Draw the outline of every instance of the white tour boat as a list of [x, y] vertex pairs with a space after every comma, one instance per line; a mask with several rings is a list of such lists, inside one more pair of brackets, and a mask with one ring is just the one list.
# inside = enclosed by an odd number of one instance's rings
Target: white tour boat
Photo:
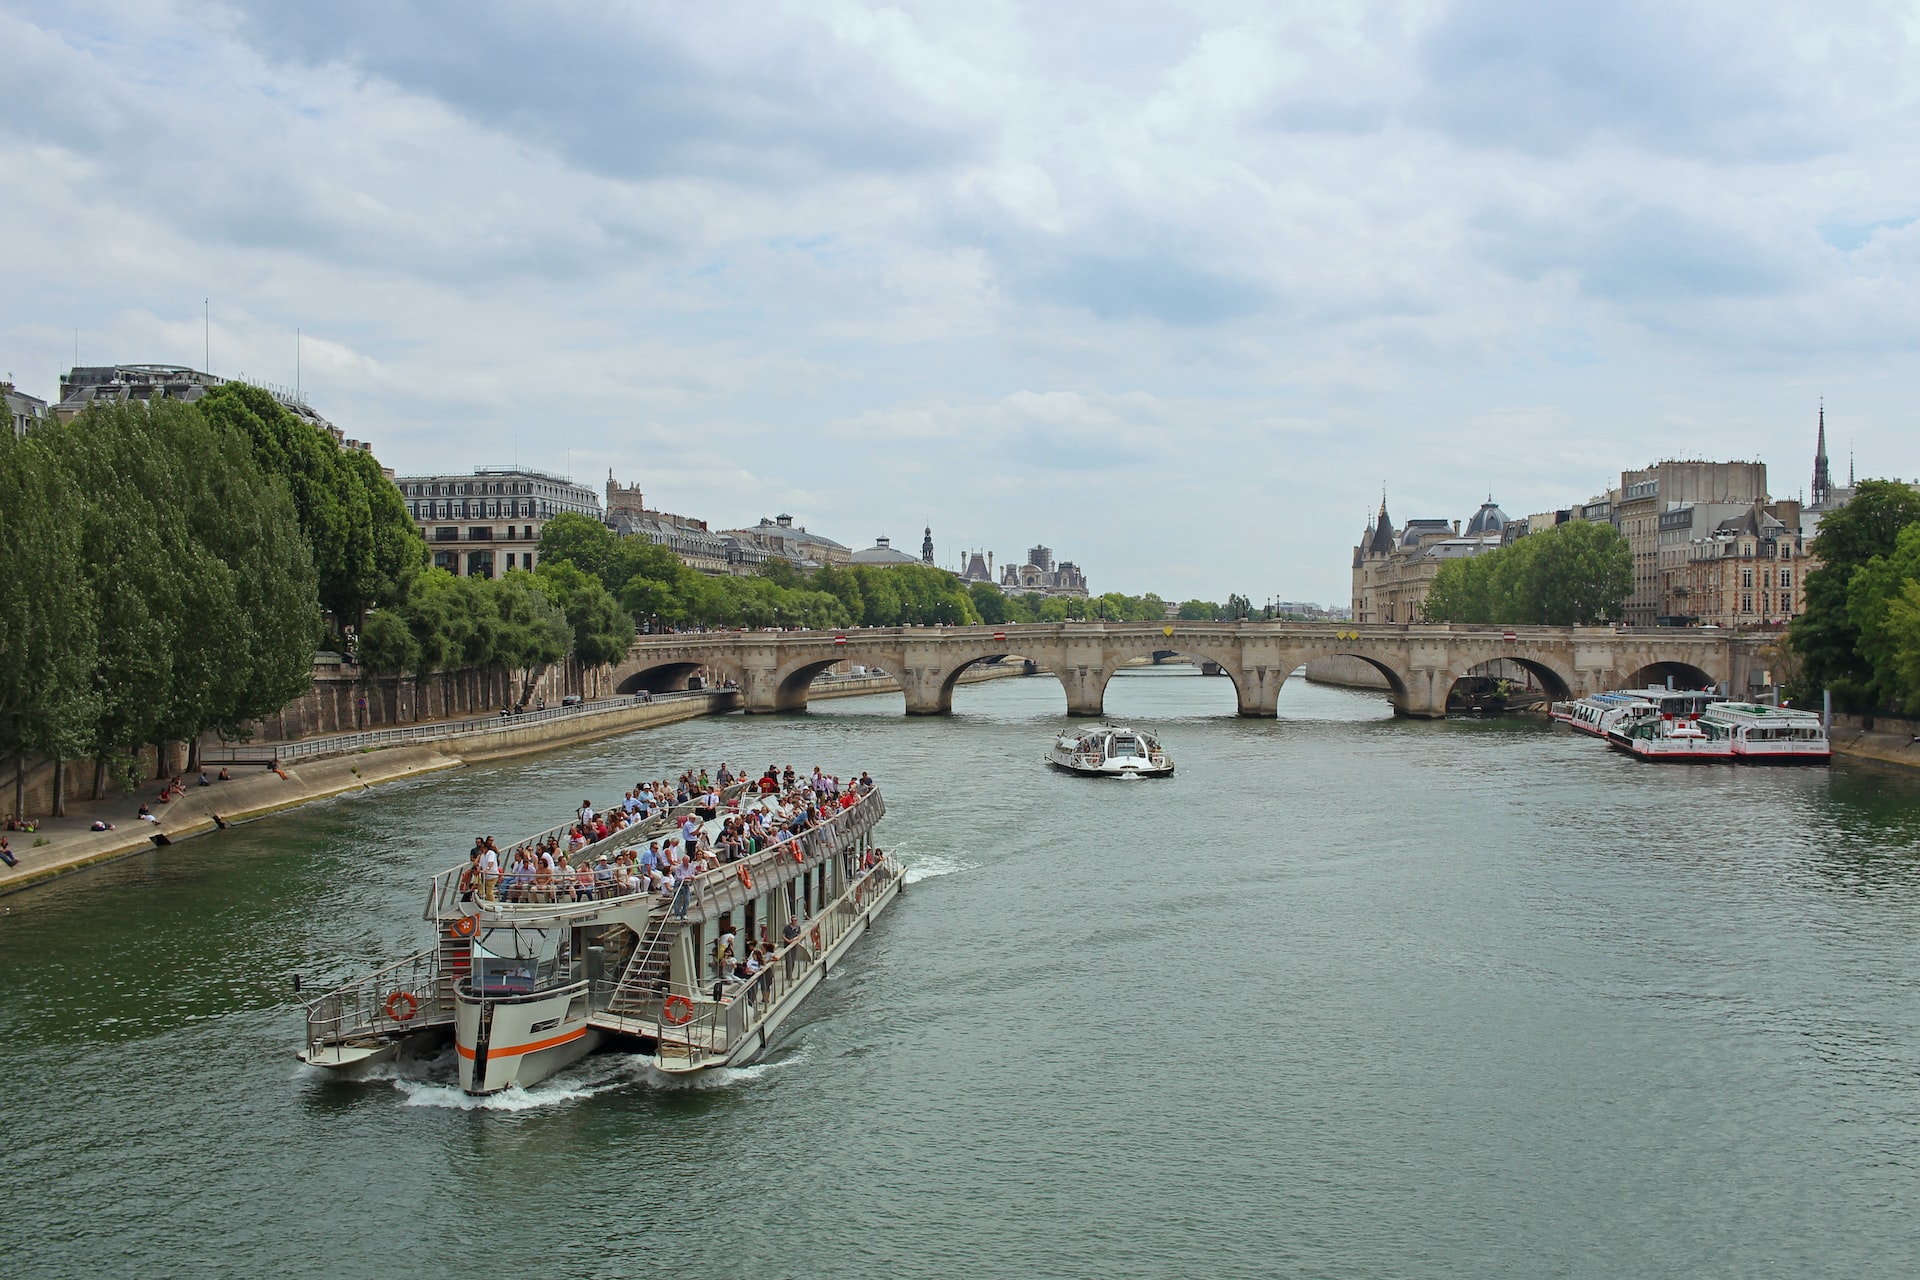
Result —
[[[870, 832], [886, 810], [877, 789], [822, 817], [817, 825], [685, 881], [670, 897], [600, 885], [577, 901], [507, 901], [497, 892], [461, 892], [462, 867], [433, 876], [424, 914], [436, 936], [428, 948], [308, 1003], [302, 1061], [347, 1074], [400, 1055], [429, 1056], [454, 1042], [460, 1088], [476, 1096], [535, 1084], [605, 1044], [637, 1050], [665, 1073], [687, 1073], [746, 1063], [764, 1051], [779, 1027], [904, 888], [902, 869], [892, 857], [871, 846]], [[780, 946], [756, 976], [738, 981], [715, 970], [714, 957], [722, 934], [783, 939], [789, 920], [798, 923], [798, 940]], [[663, 818], [637, 824], [569, 858], [575, 864], [659, 839], [688, 805]], [[734, 787], [724, 817], [762, 803], [752, 791]], [[573, 879], [562, 875], [547, 898], [574, 897]]]
[[1127, 727], [1098, 725], [1084, 729], [1067, 729], [1058, 734], [1048, 750], [1046, 760], [1062, 770], [1081, 775], [1115, 777], [1157, 777], [1171, 775], [1174, 763], [1153, 734]]
[[1705, 707], [1722, 700], [1712, 692], [1676, 690], [1655, 686], [1636, 690], [1612, 690], [1550, 705], [1549, 714], [1552, 720], [1568, 724], [1574, 730], [1605, 738], [1622, 718], [1644, 706], [1654, 706], [1661, 714], [1680, 719], [1691, 719], [1701, 715]]
[[1735, 758], [1745, 763], [1818, 763], [1831, 761], [1831, 745], [1820, 716], [1803, 710], [1740, 702], [1721, 702], [1708, 707], [1702, 719], [1723, 727], [1729, 733]]
[[1630, 709], [1611, 725], [1607, 735], [1610, 746], [1644, 760], [1680, 762], [1732, 761], [1734, 757], [1731, 736], [1723, 726], [1703, 718], [1682, 716], [1664, 712], [1654, 703], [1641, 703]]

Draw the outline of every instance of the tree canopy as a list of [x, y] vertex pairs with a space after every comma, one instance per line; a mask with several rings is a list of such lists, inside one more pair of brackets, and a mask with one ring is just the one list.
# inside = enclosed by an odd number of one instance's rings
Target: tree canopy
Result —
[[1632, 584], [1631, 552], [1623, 536], [1608, 523], [1572, 522], [1521, 538], [1507, 546], [1477, 556], [1447, 561], [1435, 574], [1422, 609], [1428, 622], [1554, 625], [1587, 625], [1620, 617]]
[[287, 703], [307, 687], [319, 623], [314, 566], [287, 480], [261, 466], [250, 438], [224, 421], [177, 401], [92, 406], [69, 424], [45, 422], [23, 438], [0, 439], [0, 552], [8, 585], [0, 591], [0, 750], [16, 757], [89, 755], [121, 766], [144, 743], [194, 738], [205, 729], [233, 731]]
[[1801, 667], [1789, 691], [1797, 700], [1812, 701], [1827, 689], [1842, 708], [1863, 710], [1882, 703], [1910, 703], [1897, 674], [1911, 633], [1900, 628], [1907, 613], [1894, 607], [1914, 573], [1900, 549], [1904, 532], [1920, 522], [1920, 493], [1900, 481], [1872, 480], [1860, 482], [1848, 504], [1825, 515], [1809, 552], [1821, 562], [1804, 580], [1805, 607], [1789, 626], [1789, 641]]

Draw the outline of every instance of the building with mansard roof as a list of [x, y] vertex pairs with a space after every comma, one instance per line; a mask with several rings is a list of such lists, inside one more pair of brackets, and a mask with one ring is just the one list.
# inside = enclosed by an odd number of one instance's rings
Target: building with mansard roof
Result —
[[1433, 579], [1444, 563], [1498, 549], [1503, 543], [1508, 518], [1489, 498], [1464, 532], [1459, 520], [1416, 518], [1397, 530], [1393, 524], [1384, 495], [1377, 516], [1365, 529], [1352, 557], [1352, 620], [1356, 623], [1403, 624], [1422, 620], [1422, 610]]

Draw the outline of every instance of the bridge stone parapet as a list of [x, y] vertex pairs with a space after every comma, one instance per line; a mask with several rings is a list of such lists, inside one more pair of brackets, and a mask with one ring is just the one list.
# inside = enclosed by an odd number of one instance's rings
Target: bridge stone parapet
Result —
[[1216, 665], [1234, 684], [1240, 716], [1273, 717], [1284, 682], [1309, 659], [1344, 656], [1366, 662], [1382, 673], [1398, 715], [1441, 717], [1455, 682], [1491, 660], [1506, 659], [1526, 667], [1554, 697], [1575, 696], [1671, 676], [1678, 685], [1727, 684], [1744, 692], [1756, 642], [1731, 632], [1666, 629], [1353, 625], [1298, 623], [1127, 623], [1071, 622], [1004, 626], [857, 628], [840, 631], [712, 632], [641, 636], [613, 675], [618, 692], [685, 687], [693, 673], [738, 684], [748, 713], [804, 711], [812, 679], [835, 663], [850, 660], [894, 675], [904, 691], [907, 714], [942, 714], [951, 711], [953, 689], [965, 668], [994, 656], [1022, 656], [1061, 681], [1070, 716], [1100, 716], [1108, 683], [1121, 666], [1173, 652]]

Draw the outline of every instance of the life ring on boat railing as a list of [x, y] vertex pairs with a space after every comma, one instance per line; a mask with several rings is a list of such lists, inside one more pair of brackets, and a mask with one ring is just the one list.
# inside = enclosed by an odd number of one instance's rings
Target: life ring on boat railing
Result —
[[389, 995], [385, 1003], [385, 1012], [390, 1019], [397, 1022], [408, 1022], [416, 1016], [419, 1004], [418, 1000], [411, 992], [397, 991]]
[[810, 937], [813, 949], [817, 952], [821, 949], [822, 941], [820, 928], [817, 925], [812, 928]]
[[671, 1026], [681, 1026], [691, 1021], [694, 1015], [694, 1005], [686, 995], [675, 994], [668, 997], [664, 1003], [662, 1011], [662, 1020]]
[[798, 863], [804, 863], [807, 852], [797, 846], [793, 851], [794, 860]]
[[750, 890], [754, 887], [748, 868], [743, 862], [737, 866], [737, 874], [738, 878], [744, 887]]
[[449, 936], [456, 938], [471, 938], [477, 932], [478, 926], [477, 916], [461, 916], [449, 923], [447, 930]]

